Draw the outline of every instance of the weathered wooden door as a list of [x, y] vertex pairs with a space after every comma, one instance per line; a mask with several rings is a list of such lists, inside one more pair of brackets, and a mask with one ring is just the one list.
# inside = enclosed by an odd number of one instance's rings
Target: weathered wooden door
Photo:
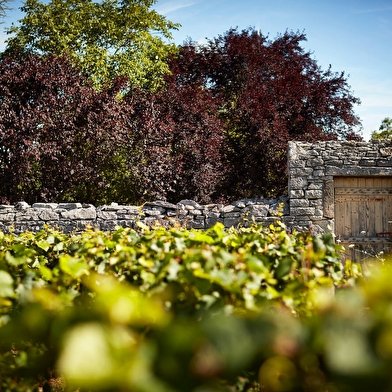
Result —
[[367, 258], [371, 255], [375, 255], [382, 251], [386, 253], [392, 249], [392, 223], [392, 177], [335, 177], [334, 182], [335, 222], [335, 228], [336, 240], [340, 241], [348, 251], [347, 258], [356, 261], [361, 261]]

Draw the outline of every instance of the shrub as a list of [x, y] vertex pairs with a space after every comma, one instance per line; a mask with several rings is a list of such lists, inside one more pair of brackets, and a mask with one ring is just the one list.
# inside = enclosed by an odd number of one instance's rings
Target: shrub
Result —
[[[344, 269], [339, 261], [339, 249], [329, 236], [314, 237], [297, 233], [289, 235], [280, 227], [261, 228], [255, 227], [228, 232], [218, 225], [207, 231], [189, 230], [144, 229], [138, 232], [121, 228], [112, 233], [88, 231], [70, 236], [48, 229], [35, 234], [0, 235], [0, 379], [4, 390], [24, 391], [35, 386], [64, 388], [65, 383], [71, 390], [196, 391], [200, 387], [213, 391], [244, 391], [264, 387], [268, 390], [298, 390], [306, 384], [312, 392], [329, 382], [337, 373], [336, 365], [340, 355], [329, 352], [325, 340], [340, 321], [350, 323], [362, 317], [353, 311], [364, 302], [351, 302], [350, 317], [335, 312], [342, 303], [333, 301], [330, 288], [343, 282], [351, 284], [359, 273], [358, 266], [348, 263]], [[354, 329], [360, 333], [370, 328], [362, 323]], [[332, 355], [332, 366], [325, 355]]]
[[23, 200], [29, 202], [74, 200], [93, 203], [99, 201], [111, 180], [105, 174], [118, 170], [116, 159], [116, 151], [124, 139], [123, 112], [116, 97], [118, 90], [112, 89], [97, 93], [78, 70], [70, 65], [66, 57], [41, 57], [37, 55], [4, 57], [0, 63], [0, 175], [2, 179], [0, 186], [0, 194], [3, 202], [13, 203]]

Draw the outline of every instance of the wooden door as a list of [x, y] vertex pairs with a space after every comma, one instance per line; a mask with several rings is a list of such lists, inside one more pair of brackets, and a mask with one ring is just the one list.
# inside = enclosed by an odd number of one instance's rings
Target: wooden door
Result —
[[392, 177], [336, 177], [334, 181], [335, 223], [335, 228], [336, 240], [341, 241], [347, 250], [346, 258], [349, 258], [354, 261], [362, 261], [378, 254], [382, 251], [387, 254], [392, 248], [392, 237], [391, 233], [392, 229]]

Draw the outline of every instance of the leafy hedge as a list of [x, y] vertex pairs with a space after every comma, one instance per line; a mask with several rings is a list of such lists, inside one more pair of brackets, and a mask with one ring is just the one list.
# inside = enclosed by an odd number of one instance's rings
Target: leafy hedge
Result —
[[343, 267], [340, 262], [341, 247], [335, 245], [331, 234], [313, 237], [306, 233], [287, 234], [282, 226], [254, 227], [225, 231], [220, 224], [206, 231], [156, 228], [151, 230], [142, 225], [138, 231], [120, 228], [111, 234], [90, 230], [70, 236], [49, 228], [36, 234], [26, 233], [18, 236], [0, 233], [0, 391], [30, 391], [37, 390], [174, 392], [179, 391], [391, 391], [392, 330], [390, 272], [375, 273], [362, 281], [360, 266], [349, 262]]

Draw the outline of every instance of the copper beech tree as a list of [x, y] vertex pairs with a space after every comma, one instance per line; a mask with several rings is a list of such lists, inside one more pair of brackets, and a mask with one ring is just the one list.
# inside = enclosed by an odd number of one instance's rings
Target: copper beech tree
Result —
[[303, 34], [287, 32], [272, 41], [252, 30], [231, 30], [201, 46], [191, 42], [184, 43], [178, 55], [169, 60], [170, 74], [165, 76], [163, 88], [154, 90], [136, 88], [128, 78], [116, 78], [97, 91], [81, 70], [72, 66], [66, 56], [4, 55], [0, 61], [0, 195], [3, 202], [13, 203], [20, 200], [31, 202], [71, 200], [98, 204], [114, 201], [125, 203], [140, 203], [157, 199], [175, 202], [185, 198], [205, 203], [259, 196], [280, 196], [286, 189], [287, 145], [289, 140], [361, 139], [355, 131], [360, 124], [353, 107], [360, 102], [351, 92], [345, 74], [332, 72], [330, 68], [324, 71], [301, 45], [306, 38]]
[[221, 185], [221, 194], [231, 198], [262, 196], [277, 196], [283, 193], [287, 184], [286, 176], [287, 142], [293, 140], [313, 141], [331, 139], [362, 139], [355, 131], [361, 123], [352, 108], [361, 102], [351, 94], [345, 74], [332, 72], [330, 68], [323, 72], [309, 53], [302, 48], [301, 43], [307, 39], [304, 34], [287, 32], [272, 41], [255, 31], [251, 29], [240, 32], [231, 29], [225, 34], [200, 45], [190, 41], [183, 45], [179, 57], [173, 60], [171, 68], [178, 84], [196, 86], [200, 89], [210, 91], [220, 105], [216, 114], [224, 124], [224, 139], [221, 155], [227, 171]]
[[138, 179], [139, 183], [137, 187], [142, 192], [138, 196], [138, 200], [153, 200], [160, 199], [177, 202], [183, 199], [193, 199], [197, 201], [206, 203], [220, 199], [217, 190], [224, 172], [221, 155], [223, 139], [222, 122], [216, 114], [218, 110], [217, 102], [209, 91], [192, 85], [180, 85], [175, 82], [175, 78], [168, 77], [165, 90], [152, 94], [145, 91], [137, 90], [129, 93], [125, 99], [128, 105], [130, 125], [130, 139], [127, 147], [134, 154], [127, 154], [127, 167], [133, 168], [136, 172], [132, 179]]
[[12, 56], [3, 58], [0, 65], [0, 195], [3, 202], [15, 202], [23, 200], [29, 202], [78, 200], [96, 202], [111, 180], [103, 174], [116, 170], [115, 154], [124, 139], [123, 114], [113, 89], [97, 93], [77, 69], [71, 66], [66, 57], [51, 57], [43, 58], [37, 55], [30, 55], [25, 57]]
[[188, 85], [180, 86], [168, 79], [166, 89], [153, 93], [146, 90], [130, 89], [127, 79], [118, 78], [107, 88], [97, 92], [80, 70], [72, 66], [66, 56], [4, 56], [0, 64], [0, 195], [3, 203], [13, 203], [24, 200], [30, 203], [45, 201], [75, 201], [99, 204], [115, 201], [125, 203], [139, 203], [156, 199], [176, 201], [186, 198], [207, 202], [216, 198], [215, 189], [220, 180], [222, 170], [220, 157], [222, 138], [222, 125], [216, 114], [216, 105], [211, 93]]

